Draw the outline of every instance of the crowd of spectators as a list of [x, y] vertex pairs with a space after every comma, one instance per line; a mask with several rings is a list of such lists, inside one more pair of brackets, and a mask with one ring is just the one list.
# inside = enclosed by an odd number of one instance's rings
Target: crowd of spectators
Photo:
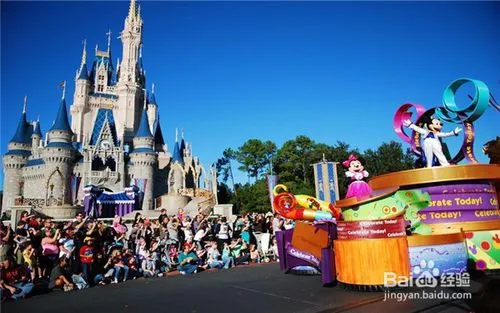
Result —
[[[67, 291], [82, 289], [98, 285], [114, 284], [141, 277], [149, 278], [167, 276], [171, 271], [186, 275], [210, 269], [228, 269], [232, 267], [252, 263], [277, 261], [276, 241], [273, 236], [274, 231], [293, 226], [282, 220], [278, 215], [250, 214], [239, 216], [233, 221], [229, 222], [226, 217], [208, 216], [199, 213], [192, 218], [180, 209], [177, 215], [167, 215], [166, 210], [162, 210], [160, 216], [154, 219], [144, 218], [138, 211], [132, 223], [125, 224], [120, 217], [116, 216], [111, 224], [78, 213], [73, 220], [65, 222], [56, 222], [51, 219], [34, 216], [24, 211], [15, 227], [0, 223], [0, 288], [2, 300], [23, 298], [29, 295], [57, 289]], [[262, 238], [268, 240], [264, 244]]]

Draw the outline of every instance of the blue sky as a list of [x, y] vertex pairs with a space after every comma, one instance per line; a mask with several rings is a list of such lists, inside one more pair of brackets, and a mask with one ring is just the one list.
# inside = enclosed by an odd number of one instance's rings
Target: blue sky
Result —
[[[149, 1], [141, 3], [144, 22], [143, 52], [148, 84], [155, 83], [163, 131], [169, 145], [173, 144], [176, 127], [185, 128], [185, 138], [192, 143], [194, 152], [207, 167], [218, 158], [226, 147], [236, 148], [251, 138], [274, 141], [279, 145], [301, 133], [329, 145], [341, 140], [361, 149], [375, 148], [384, 141], [399, 140], [391, 126], [395, 110], [404, 102], [417, 102], [429, 108], [440, 105], [444, 88], [454, 79], [465, 76], [485, 81], [496, 96], [500, 99], [500, 42], [498, 38], [500, 2], [198, 2], [169, 2]], [[82, 39], [86, 39], [91, 57], [96, 43], [104, 50], [108, 28], [113, 32], [112, 49], [114, 60], [121, 55], [121, 44], [117, 38], [128, 10], [128, 2], [1, 2], [1, 131], [0, 152], [4, 154], [19, 119], [24, 95], [28, 95], [28, 117], [35, 120], [39, 114], [44, 134], [55, 117], [61, 92], [57, 87], [61, 81], [68, 80], [68, 105], [72, 102], [74, 72], [80, 64]], [[490, 108], [475, 124], [477, 135], [475, 150], [480, 161], [488, 162], [481, 150], [482, 144], [500, 134], [499, 113]], [[452, 138], [447, 141], [453, 153], [458, 149], [461, 138]], [[246, 181], [246, 174], [238, 173], [237, 180]], [[451, 130], [455, 125], [445, 125]]]

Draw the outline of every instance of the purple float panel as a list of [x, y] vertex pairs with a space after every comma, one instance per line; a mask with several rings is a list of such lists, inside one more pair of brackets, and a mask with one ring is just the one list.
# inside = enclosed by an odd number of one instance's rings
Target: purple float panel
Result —
[[487, 221], [500, 219], [500, 211], [498, 207], [498, 199], [495, 189], [490, 183], [484, 182], [461, 184], [451, 184], [447, 185], [426, 187], [420, 191], [429, 193], [431, 200], [430, 205], [426, 208], [421, 210], [418, 214], [422, 221], [427, 224], [442, 223], [470, 222], [475, 221]]
[[[292, 246], [293, 229], [276, 232], [276, 237], [277, 241], [280, 267], [281, 270], [287, 271], [299, 266], [313, 266], [320, 270], [322, 283], [327, 284], [333, 283], [336, 279], [335, 272], [334, 252], [332, 248], [326, 247], [322, 249], [321, 256], [321, 260], [308, 252], [297, 249]], [[319, 228], [328, 231], [330, 239], [333, 240], [336, 235], [336, 225], [332, 223], [326, 223], [315, 225]]]
[[320, 265], [322, 283], [325, 284], [331, 284], [331, 283], [335, 282], [336, 278], [335, 271], [335, 267], [334, 252], [332, 248], [324, 248], [323, 247], [322, 252], [321, 267]]

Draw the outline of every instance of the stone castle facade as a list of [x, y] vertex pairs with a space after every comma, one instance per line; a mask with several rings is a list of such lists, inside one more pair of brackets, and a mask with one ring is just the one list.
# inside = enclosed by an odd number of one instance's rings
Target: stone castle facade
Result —
[[63, 93], [54, 123], [43, 137], [39, 121], [28, 121], [25, 100], [21, 117], [14, 135], [8, 145], [8, 152], [3, 156], [4, 186], [3, 211], [15, 205], [29, 205], [35, 208], [82, 205], [85, 185], [96, 185], [111, 193], [122, 192], [127, 186], [137, 185], [143, 193], [142, 210], [154, 209], [162, 205], [155, 200], [166, 196], [196, 195], [196, 190], [205, 195], [210, 193], [204, 189], [211, 185], [204, 168], [197, 157], [193, 156], [191, 146], [182, 137], [179, 142], [177, 131], [173, 150], [169, 150], [165, 142], [160, 125], [159, 111], [153, 85], [149, 93], [146, 89], [146, 73], [142, 64], [142, 45], [143, 23], [139, 6], [132, 0], [120, 37], [123, 46], [122, 59], [116, 62], [116, 68], [112, 61], [110, 33], [106, 50], [95, 49], [95, 55], [89, 70], [85, 42], [81, 62], [75, 77], [75, 90], [70, 111], [71, 123], [68, 116], [64, 82]]

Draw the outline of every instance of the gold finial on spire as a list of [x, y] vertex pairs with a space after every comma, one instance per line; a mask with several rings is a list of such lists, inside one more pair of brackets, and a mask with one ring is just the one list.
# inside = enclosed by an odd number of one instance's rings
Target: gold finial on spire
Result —
[[130, 3], [128, 17], [129, 20], [135, 20], [136, 15], [137, 13], [135, 0], [131, 0]]
[[23, 109], [22, 113], [26, 113], [27, 98], [26, 94], [24, 97], [23, 108]]

